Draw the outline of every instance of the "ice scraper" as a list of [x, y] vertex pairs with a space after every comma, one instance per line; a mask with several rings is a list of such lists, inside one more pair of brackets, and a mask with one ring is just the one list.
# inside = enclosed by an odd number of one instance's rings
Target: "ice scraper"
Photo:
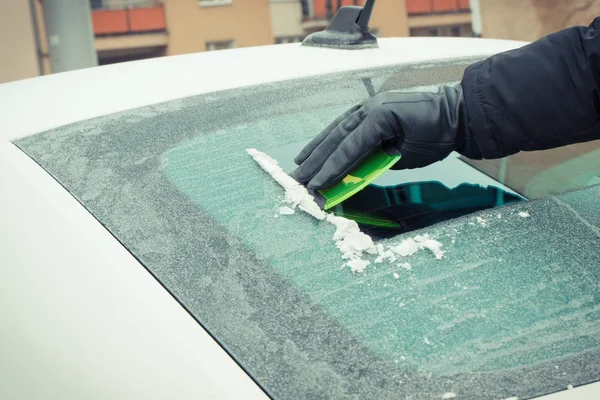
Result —
[[318, 190], [319, 195], [323, 197], [318, 203], [325, 210], [331, 209], [345, 200], [359, 192], [379, 177], [386, 171], [390, 169], [402, 157], [397, 155], [389, 155], [381, 149], [377, 149], [367, 156], [361, 163], [336, 185], [326, 189]]

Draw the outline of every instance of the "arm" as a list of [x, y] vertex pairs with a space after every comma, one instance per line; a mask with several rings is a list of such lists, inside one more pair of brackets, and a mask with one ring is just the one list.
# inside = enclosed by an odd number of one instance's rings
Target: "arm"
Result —
[[503, 157], [524, 150], [541, 150], [600, 138], [600, 18], [596, 18], [589, 27], [573, 27], [550, 35], [521, 48], [496, 55], [468, 67], [459, 86], [443, 87], [439, 94], [423, 93], [382, 93], [354, 107], [335, 121], [305, 147], [295, 160], [299, 167], [293, 174], [297, 180], [313, 189], [326, 188], [336, 183], [354, 168], [373, 148], [381, 147], [391, 154], [402, 154], [401, 159], [395, 168], [419, 168], [441, 160], [454, 151], [474, 159]]
[[600, 138], [600, 16], [588, 27], [574, 27], [552, 34], [521, 48], [494, 56], [468, 67], [461, 82], [467, 111], [469, 128], [483, 158], [498, 158], [524, 150], [541, 150]]

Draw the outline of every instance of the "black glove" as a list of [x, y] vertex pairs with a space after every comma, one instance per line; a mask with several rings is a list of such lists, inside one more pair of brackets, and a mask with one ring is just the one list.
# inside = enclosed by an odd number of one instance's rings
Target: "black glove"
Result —
[[455, 86], [445, 86], [437, 93], [402, 93], [390, 92], [377, 95], [354, 107], [338, 118], [308, 144], [294, 160], [300, 166], [291, 174], [296, 180], [311, 189], [322, 189], [332, 186], [344, 177], [365, 157], [375, 148], [380, 147], [389, 154], [403, 156], [393, 169], [409, 169], [423, 167], [443, 159], [455, 150], [470, 158], [481, 158], [481, 154], [471, 137], [460, 84]]

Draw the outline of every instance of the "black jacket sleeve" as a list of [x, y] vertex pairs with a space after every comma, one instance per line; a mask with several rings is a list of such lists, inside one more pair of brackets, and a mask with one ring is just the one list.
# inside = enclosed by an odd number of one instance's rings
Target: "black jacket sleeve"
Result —
[[574, 143], [600, 139], [600, 16], [588, 27], [572, 27], [547, 36], [524, 47], [496, 55], [468, 67], [461, 82], [467, 114], [466, 142], [477, 145], [465, 148], [463, 154], [472, 158], [498, 158], [524, 150], [528, 151], [552, 148]]

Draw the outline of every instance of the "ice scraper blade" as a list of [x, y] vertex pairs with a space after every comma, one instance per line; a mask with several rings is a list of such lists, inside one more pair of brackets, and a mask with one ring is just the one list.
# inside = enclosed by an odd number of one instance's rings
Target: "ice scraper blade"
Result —
[[323, 208], [327, 210], [337, 205], [360, 191], [379, 177], [386, 171], [390, 169], [402, 156], [389, 155], [381, 149], [377, 149], [372, 152], [349, 174], [341, 181], [332, 187], [326, 189], [318, 190], [318, 193], [324, 197], [325, 201]]

